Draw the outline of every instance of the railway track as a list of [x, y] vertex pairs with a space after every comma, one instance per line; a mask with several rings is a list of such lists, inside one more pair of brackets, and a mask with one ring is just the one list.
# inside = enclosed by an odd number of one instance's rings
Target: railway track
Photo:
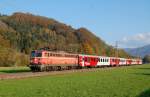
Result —
[[[95, 72], [103, 69], [105, 68], [89, 68], [87, 69], [74, 69], [70, 70], [56, 71], [42, 72], [29, 72], [15, 73], [10, 73], [0, 74], [0, 80], [11, 79], [20, 79], [24, 78], [37, 77], [51, 75], [59, 75], [72, 73], [77, 72]], [[107, 70], [114, 68], [112, 67], [108, 67], [110, 68], [106, 68], [104, 69], [109, 69]]]

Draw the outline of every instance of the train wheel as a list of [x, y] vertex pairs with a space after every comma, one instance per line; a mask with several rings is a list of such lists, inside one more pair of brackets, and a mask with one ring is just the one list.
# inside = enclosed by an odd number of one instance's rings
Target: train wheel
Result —
[[67, 66], [67, 70], [71, 70], [73, 68], [71, 66]]
[[45, 71], [49, 71], [49, 66], [46, 66], [45, 69]]
[[57, 66], [57, 70], [60, 71], [61, 71], [61, 66]]
[[44, 67], [40, 66], [39, 68], [38, 66], [38, 71], [42, 72], [46, 70], [46, 69], [45, 65]]
[[32, 72], [33, 71], [34, 73], [35, 69], [35, 68], [31, 66], [30, 68]]

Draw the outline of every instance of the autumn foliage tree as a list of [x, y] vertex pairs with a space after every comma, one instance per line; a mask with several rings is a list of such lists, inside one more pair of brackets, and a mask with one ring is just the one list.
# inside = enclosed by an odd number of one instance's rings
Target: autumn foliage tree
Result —
[[94, 54], [94, 51], [92, 47], [86, 42], [84, 44], [83, 42], [84, 53], [89, 54]]

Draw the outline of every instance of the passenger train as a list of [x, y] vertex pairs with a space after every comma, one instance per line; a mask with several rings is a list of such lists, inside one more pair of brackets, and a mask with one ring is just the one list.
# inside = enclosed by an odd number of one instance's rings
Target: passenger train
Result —
[[98, 67], [105, 67], [118, 66], [133, 65], [138, 64], [142, 64], [142, 60], [138, 58], [124, 58], [114, 57], [100, 56], [92, 55], [78, 54], [74, 54], [62, 52], [54, 52], [46, 50], [35, 50], [31, 52], [30, 61], [29, 67], [30, 67], [32, 71], [52, 71], [56, 70], [71, 69], [87, 68]]

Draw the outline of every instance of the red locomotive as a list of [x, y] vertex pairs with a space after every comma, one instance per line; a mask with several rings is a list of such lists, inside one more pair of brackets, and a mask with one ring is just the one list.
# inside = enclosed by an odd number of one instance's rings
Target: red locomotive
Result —
[[45, 50], [35, 50], [31, 52], [30, 64], [29, 67], [30, 67], [32, 71], [50, 71], [55, 70], [70, 69], [75, 68], [90, 67], [94, 67], [111, 66], [118, 66], [127, 65], [142, 64], [142, 60], [140, 59], [130, 59], [114, 57], [98, 56], [93, 55], [75, 54], [60, 52], [53, 52]]

